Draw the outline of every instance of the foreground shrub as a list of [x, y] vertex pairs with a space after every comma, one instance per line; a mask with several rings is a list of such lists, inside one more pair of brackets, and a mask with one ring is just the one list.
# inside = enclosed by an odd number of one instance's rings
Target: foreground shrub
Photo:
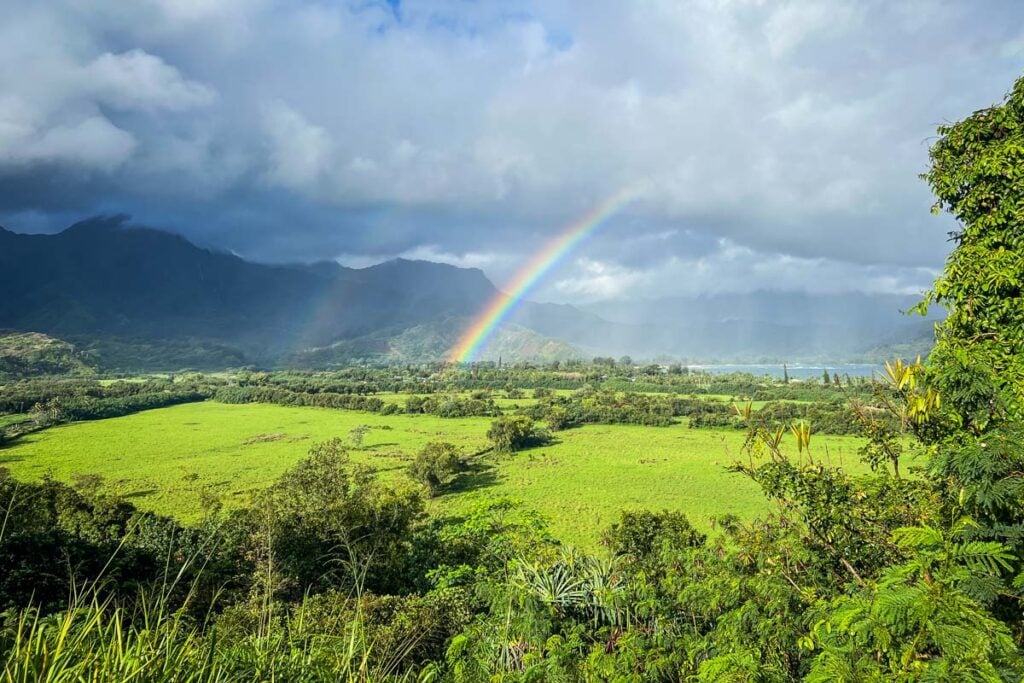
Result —
[[297, 599], [310, 591], [341, 588], [386, 592], [400, 589], [407, 583], [406, 560], [411, 554], [412, 530], [424, 519], [424, 499], [418, 487], [385, 487], [369, 468], [350, 462], [346, 448], [339, 438], [313, 446], [307, 458], [285, 473], [275, 485], [258, 496], [251, 520], [250, 553], [273, 563], [273, 580], [280, 595]]

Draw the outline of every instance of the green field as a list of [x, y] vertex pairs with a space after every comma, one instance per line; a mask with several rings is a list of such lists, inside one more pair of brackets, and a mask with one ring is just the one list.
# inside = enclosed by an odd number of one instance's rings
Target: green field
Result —
[[23, 414], [11, 414], [9, 415], [0, 415], [0, 428], [19, 423], [28, 420], [27, 416]]
[[[234, 405], [206, 402], [153, 410], [115, 419], [69, 424], [27, 436], [0, 451], [0, 464], [18, 477], [37, 478], [47, 474], [68, 482], [77, 474], [100, 474], [108, 486], [129, 497], [138, 506], [193, 522], [201, 516], [199, 501], [203, 491], [216, 491], [227, 506], [244, 504], [251, 492], [266, 486], [304, 455], [312, 443], [337, 436], [345, 439], [358, 424], [371, 426], [361, 448], [352, 451], [353, 459], [374, 467], [384, 477], [401, 478], [412, 454], [430, 440], [444, 439], [460, 446], [468, 454], [485, 450], [489, 418], [447, 419], [424, 415], [383, 416], [360, 412], [315, 408], [295, 408], [261, 404]], [[667, 427], [593, 425], [558, 433], [554, 444], [506, 456], [485, 456], [444, 495], [431, 501], [432, 512], [457, 514], [483, 496], [509, 496], [546, 515], [557, 537], [590, 547], [622, 509], [671, 509], [684, 511], [700, 528], [709, 529], [711, 517], [731, 512], [748, 518], [767, 506], [754, 485], [741, 476], [727, 472], [725, 466], [740, 456], [742, 434], [737, 430], [689, 429], [683, 424]], [[811, 442], [816, 456], [836, 463], [854, 463], [859, 440], [853, 437], [817, 436]]]

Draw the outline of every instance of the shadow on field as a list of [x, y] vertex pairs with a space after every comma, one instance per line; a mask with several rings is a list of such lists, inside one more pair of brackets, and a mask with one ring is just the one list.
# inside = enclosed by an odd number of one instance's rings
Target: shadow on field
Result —
[[21, 456], [4, 456], [0, 455], [0, 465], [10, 463], [16, 462], [20, 462], [25, 460], [25, 458]]
[[122, 494], [122, 497], [128, 499], [145, 497], [151, 495], [158, 493], [159, 489], [155, 488], [150, 488], [148, 489], [140, 489], [132, 491]]
[[8, 434], [5, 440], [0, 445], [0, 453], [6, 449], [22, 443], [26, 441], [25, 437], [40, 430], [35, 430], [33, 431], [28, 431], [15, 434]]
[[463, 471], [445, 488], [444, 493], [447, 495], [467, 492], [493, 486], [498, 482], [497, 469], [493, 464], [480, 461], [470, 462], [467, 468]]

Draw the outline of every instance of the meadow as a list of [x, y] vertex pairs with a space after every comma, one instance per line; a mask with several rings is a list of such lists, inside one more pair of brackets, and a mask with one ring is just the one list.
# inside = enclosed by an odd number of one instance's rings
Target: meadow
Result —
[[[489, 447], [485, 435], [491, 418], [441, 418], [428, 415], [381, 415], [347, 410], [255, 404], [231, 405], [210, 401], [156, 409], [112, 419], [72, 423], [27, 435], [0, 452], [0, 464], [21, 479], [37, 479], [47, 475], [71, 483], [85, 474], [101, 476], [105, 486], [124, 495], [139, 507], [194, 522], [203, 516], [201, 501], [213, 494], [227, 507], [242, 506], [253, 492], [264, 488], [305, 455], [311, 444], [338, 436], [348, 443], [353, 428], [369, 427], [360, 445], [351, 444], [350, 457], [373, 468], [382, 477], [401, 480], [414, 453], [431, 440], [455, 443], [466, 455], [481, 454]], [[687, 514], [698, 528], [709, 530], [713, 518], [728, 512], [749, 520], [768, 505], [752, 482], [726, 469], [740, 454], [743, 432], [733, 429], [690, 429], [683, 423], [667, 427], [628, 425], [589, 425], [557, 433], [553, 444], [507, 455], [483, 454], [471, 459], [471, 468], [430, 504], [432, 513], [457, 515], [485, 496], [508, 496], [545, 515], [556, 538], [586, 547], [595, 546], [602, 532], [626, 509], [678, 510]], [[812, 442], [814, 457], [859, 469], [855, 451], [863, 441], [857, 437], [816, 435]]]

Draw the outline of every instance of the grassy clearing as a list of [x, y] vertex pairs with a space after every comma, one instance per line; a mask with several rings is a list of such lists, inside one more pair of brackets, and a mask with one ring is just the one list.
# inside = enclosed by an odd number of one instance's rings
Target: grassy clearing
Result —
[[10, 425], [25, 421], [29, 419], [26, 414], [11, 414], [7, 415], [0, 415], [0, 429], [1, 429]]
[[[384, 477], [402, 477], [410, 456], [430, 440], [447, 439], [471, 454], [485, 449], [489, 418], [444, 419], [425, 415], [382, 416], [368, 413], [305, 407], [295, 408], [261, 404], [233, 405], [210, 402], [175, 406], [108, 420], [70, 424], [31, 435], [0, 451], [0, 463], [19, 477], [37, 478], [47, 474], [71, 482], [75, 474], [98, 474], [139, 506], [191, 521], [201, 517], [199, 498], [206, 489], [218, 492], [227, 506], [242, 504], [250, 492], [268, 485], [305, 454], [311, 444], [336, 436], [345, 439], [356, 425], [371, 426], [361, 448], [352, 452], [353, 459], [374, 466]], [[683, 510], [698, 526], [707, 529], [713, 516], [730, 512], [748, 518], [767, 505], [751, 482], [724, 470], [739, 454], [743, 434], [736, 430], [692, 430], [683, 425], [659, 427], [593, 425], [558, 433], [555, 444], [512, 455], [483, 457], [449, 492], [431, 502], [434, 512], [458, 514], [484, 495], [512, 496], [546, 515], [556, 536], [589, 547], [626, 507]], [[817, 436], [812, 443], [816, 457], [854, 464], [858, 438]]]
[[143, 508], [195, 521], [201, 514], [197, 504], [204, 487], [218, 491], [228, 506], [246, 501], [247, 492], [267, 486], [304, 455], [313, 443], [335, 437], [347, 438], [352, 429], [363, 424], [371, 427], [360, 449], [353, 452], [353, 460], [365, 462], [388, 474], [404, 469], [404, 454], [413, 453], [431, 439], [446, 438], [473, 452], [485, 447], [486, 418], [451, 421], [429, 416], [380, 416], [368, 413], [307, 407], [297, 408], [260, 404], [232, 405], [209, 402], [153, 410], [113, 419], [69, 424], [27, 436], [0, 452], [0, 466], [6, 466], [17, 476], [35, 478], [48, 474], [67, 482], [77, 473], [97, 474]]
[[[660, 427], [592, 425], [559, 433], [557, 444], [503, 457], [486, 456], [479, 471], [466, 478], [438, 501], [449, 512], [457, 513], [471, 505], [474, 498], [483, 495], [504, 494], [523, 500], [526, 506], [545, 513], [556, 536], [588, 547], [596, 543], [602, 531], [617, 520], [622, 509], [682, 510], [698, 528], [709, 530], [713, 518], [730, 512], [748, 520], [768, 507], [756, 486], [743, 477], [725, 470], [740, 454], [743, 436], [738, 430], [689, 429], [683, 425]], [[856, 451], [862, 441], [855, 437], [819, 436], [812, 441], [816, 457], [857, 467]]]

